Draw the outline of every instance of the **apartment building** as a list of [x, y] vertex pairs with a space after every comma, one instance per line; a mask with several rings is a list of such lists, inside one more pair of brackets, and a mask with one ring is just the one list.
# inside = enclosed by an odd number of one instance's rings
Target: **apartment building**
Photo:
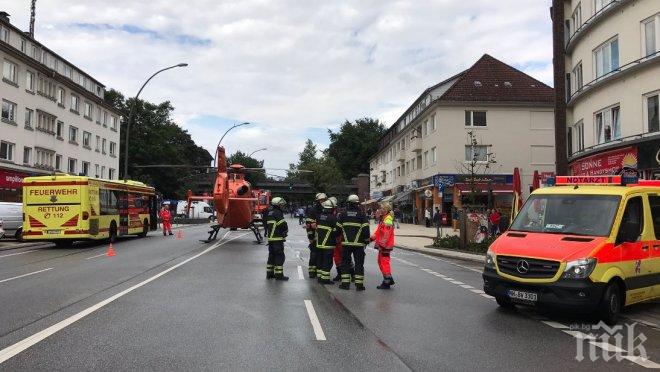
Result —
[[[384, 197], [412, 212], [418, 221], [423, 219], [423, 209], [436, 207], [448, 213], [452, 206], [462, 206], [475, 185], [481, 204], [493, 204], [504, 209], [510, 207], [513, 190], [513, 172], [515, 167], [521, 168], [523, 185], [531, 186], [534, 170], [548, 176], [555, 170], [553, 88], [488, 55], [484, 55], [472, 67], [425, 90], [387, 131], [381, 139], [378, 153], [370, 159], [370, 190], [372, 199]], [[474, 175], [465, 168], [475, 160], [478, 170]], [[470, 143], [470, 132], [477, 144]]]
[[554, 0], [552, 8], [556, 96], [558, 108], [555, 125], [558, 133], [557, 155], [558, 163], [564, 163], [566, 172], [576, 175], [621, 174], [637, 175], [644, 178], [660, 179], [660, 133], [659, 110], [660, 78], [660, 0]]
[[104, 102], [104, 86], [88, 74], [11, 24], [7, 12], [0, 12], [0, 63], [2, 67], [2, 80], [0, 84], [0, 101], [2, 105], [0, 121], [0, 201], [19, 201], [21, 197], [21, 181], [26, 176], [51, 174], [55, 172], [63, 172], [110, 179], [117, 179], [119, 166], [120, 114]]

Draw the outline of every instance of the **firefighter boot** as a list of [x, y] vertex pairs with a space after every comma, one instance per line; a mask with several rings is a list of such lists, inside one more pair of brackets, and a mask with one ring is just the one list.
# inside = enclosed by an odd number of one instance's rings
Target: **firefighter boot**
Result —
[[341, 281], [342, 277], [340, 273], [338, 272], [340, 271], [338, 271], [336, 276], [333, 279], [334, 282], [337, 282]]
[[283, 266], [275, 266], [274, 271], [275, 276], [275, 280], [280, 281], [285, 281], [289, 280], [289, 277], [283, 275]]
[[390, 289], [390, 283], [388, 279], [386, 278], [384, 278], [382, 283], [378, 286], [377, 285], [377, 289]]
[[267, 273], [266, 277], [267, 279], [271, 279], [275, 278], [274, 271], [274, 266], [269, 264], [267, 266]]
[[366, 289], [364, 285], [365, 284], [357, 283], [359, 284], [355, 284], [356, 290], [357, 291], [364, 291]]

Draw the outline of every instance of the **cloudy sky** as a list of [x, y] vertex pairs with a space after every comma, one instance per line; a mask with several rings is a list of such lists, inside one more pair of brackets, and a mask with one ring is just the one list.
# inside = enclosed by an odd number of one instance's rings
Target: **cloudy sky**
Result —
[[[147, 76], [160, 68], [181, 62], [190, 63], [188, 68], [169, 70], [155, 78], [142, 93], [142, 97], [155, 102], [169, 100], [174, 104], [176, 121], [191, 133], [195, 141], [212, 152], [220, 136], [233, 123], [247, 121], [254, 125], [237, 129], [225, 138], [225, 144], [230, 154], [239, 149], [248, 152], [267, 146], [268, 151], [259, 153], [269, 167], [285, 168], [289, 162], [295, 162], [306, 138], [310, 138], [322, 147], [328, 146], [327, 128], [335, 128], [345, 120], [368, 116], [377, 117], [389, 126], [424, 89], [468, 67], [486, 52], [548, 84], [552, 85], [550, 0], [356, 0], [352, 1], [314, 0], [177, 0], [134, 1], [130, 0], [37, 0], [36, 33], [37, 39], [105, 84], [133, 96]], [[0, 9], [10, 13], [12, 23], [27, 31], [29, 19], [29, 0], [9, 0], [0, 3]]]

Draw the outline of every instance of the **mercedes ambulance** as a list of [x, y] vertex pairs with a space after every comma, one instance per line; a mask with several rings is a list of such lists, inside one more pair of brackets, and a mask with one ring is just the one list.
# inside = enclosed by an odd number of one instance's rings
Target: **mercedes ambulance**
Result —
[[508, 231], [493, 242], [488, 251], [483, 276], [485, 293], [495, 297], [500, 306], [511, 307], [515, 304], [558, 308], [581, 313], [597, 313], [606, 323], [615, 324], [623, 306], [660, 298], [660, 181], [637, 180], [635, 184], [623, 185], [621, 176], [557, 176], [555, 186], [536, 190], [530, 195]]

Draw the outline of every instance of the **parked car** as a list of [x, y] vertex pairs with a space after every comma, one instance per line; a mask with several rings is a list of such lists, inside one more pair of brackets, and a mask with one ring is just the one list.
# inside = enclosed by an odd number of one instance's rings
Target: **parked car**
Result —
[[4, 237], [12, 237], [22, 241], [23, 216], [22, 218], [22, 203], [0, 202], [0, 219], [3, 221]]
[[4, 238], [5, 232], [3, 228], [3, 222], [0, 218], [0, 239]]

